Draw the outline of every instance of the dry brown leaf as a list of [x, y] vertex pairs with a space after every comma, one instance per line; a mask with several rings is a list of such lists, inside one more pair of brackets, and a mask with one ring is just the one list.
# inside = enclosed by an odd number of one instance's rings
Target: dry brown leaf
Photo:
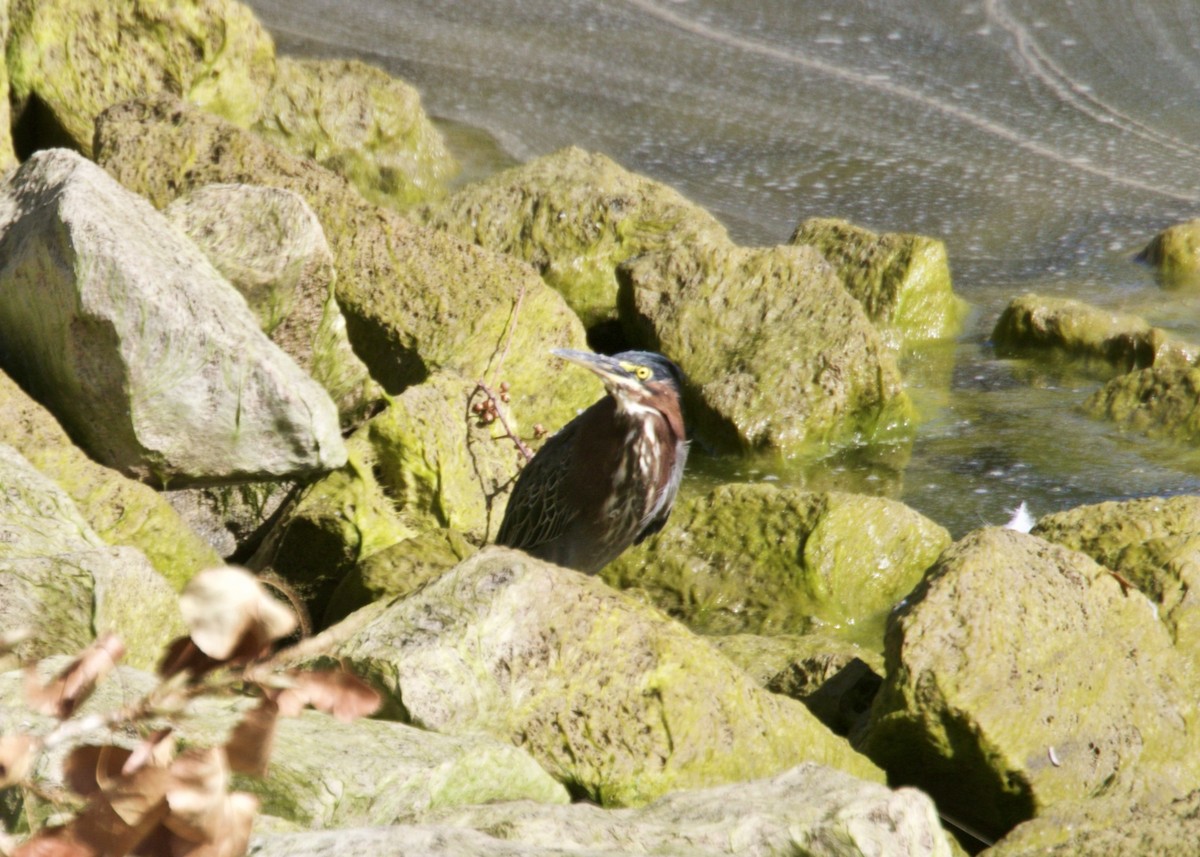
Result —
[[107, 803], [114, 814], [131, 830], [145, 833], [165, 815], [165, 792], [169, 779], [165, 764], [163, 747], [172, 743], [164, 740], [169, 730], [162, 730], [132, 751], [116, 746], [81, 746], [70, 752], [63, 764], [64, 781], [73, 791], [96, 802]]
[[264, 697], [256, 707], [247, 711], [240, 723], [233, 730], [225, 746], [226, 755], [233, 770], [238, 772], [260, 777], [266, 773], [274, 742], [279, 706], [271, 699]]
[[195, 842], [211, 841], [214, 833], [220, 829], [230, 778], [230, 769], [226, 755], [220, 748], [196, 749], [184, 751], [170, 766], [171, 779], [166, 795], [170, 813], [164, 823], [176, 835]]
[[292, 633], [296, 628], [297, 620], [293, 612], [270, 595], [253, 575], [232, 565], [202, 571], [189, 582], [180, 598], [180, 607], [192, 640], [203, 653], [220, 661], [226, 661], [236, 656], [253, 657], [271, 642]]
[[344, 670], [329, 670], [325, 671], [298, 671], [286, 673], [292, 684], [278, 695], [280, 710], [285, 716], [295, 716], [304, 705], [309, 705], [318, 710], [331, 714], [340, 721], [347, 722], [375, 713], [381, 705], [382, 700], [380, 694], [363, 680]]
[[26, 778], [36, 757], [40, 744], [36, 738], [22, 734], [13, 734], [0, 737], [0, 790], [18, 783]]
[[26, 671], [25, 694], [30, 707], [39, 712], [62, 719], [68, 718], [90, 695], [98, 684], [115, 666], [125, 653], [125, 647], [117, 635], [109, 633], [99, 638], [88, 647], [47, 685], [42, 686], [31, 668]]
[[71, 839], [64, 828], [54, 828], [41, 831], [18, 847], [12, 853], [12, 857], [99, 857], [98, 853], [82, 844]]
[[254, 796], [240, 791], [228, 795], [224, 807], [222, 824], [218, 833], [211, 841], [198, 842], [179, 836], [173, 836], [171, 857], [242, 857], [247, 851], [254, 819], [259, 807], [259, 800]]
[[129, 757], [122, 766], [121, 773], [125, 775], [129, 775], [146, 766], [161, 767], [166, 768], [174, 757], [175, 745], [172, 727], [165, 727], [152, 733], [135, 747]]

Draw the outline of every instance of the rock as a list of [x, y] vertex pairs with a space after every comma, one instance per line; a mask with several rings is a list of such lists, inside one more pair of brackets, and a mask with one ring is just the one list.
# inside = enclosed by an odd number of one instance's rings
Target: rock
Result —
[[1111, 420], [1123, 429], [1152, 437], [1170, 439], [1192, 444], [1200, 443], [1200, 367], [1170, 363], [1139, 370], [1115, 377], [1094, 393], [1083, 404], [1083, 410], [1093, 416]]
[[765, 484], [728, 484], [678, 503], [665, 529], [605, 567], [600, 576], [615, 587], [642, 589], [657, 606], [699, 632], [713, 634], [746, 633], [765, 634], [800, 633], [818, 628], [871, 649], [881, 649], [884, 622], [892, 607], [913, 589], [951, 540], [947, 530], [895, 500], [838, 493], [819, 494]]
[[215, 182], [241, 182], [289, 189], [299, 193], [316, 213], [335, 256], [336, 293], [354, 349], [389, 393], [396, 394], [442, 369], [494, 384], [506, 379], [512, 388], [512, 410], [524, 424], [562, 425], [588, 402], [572, 378], [559, 379], [546, 372], [551, 347], [584, 348], [584, 330], [561, 298], [522, 263], [414, 225], [392, 210], [368, 204], [340, 178], [316, 165], [281, 152], [254, 135], [166, 98], [114, 106], [97, 120], [97, 158], [119, 181], [161, 206], [191, 188]]
[[1173, 340], [1166, 331], [1152, 326], [1140, 317], [1100, 309], [1072, 299], [1026, 294], [1011, 301], [997, 321], [992, 336], [1000, 355], [1021, 355], [1035, 350], [1054, 349], [1069, 357], [1089, 363], [1099, 363], [1122, 373], [1169, 361], [1189, 363], [1200, 357], [1200, 348]]
[[728, 244], [726, 231], [713, 216], [669, 187], [626, 170], [603, 155], [570, 147], [468, 186], [421, 213], [426, 223], [465, 240], [528, 261], [553, 286], [588, 327], [617, 319], [617, 266], [628, 258], [651, 251], [705, 244]]
[[323, 624], [327, 627], [345, 618], [358, 609], [376, 600], [408, 596], [475, 553], [476, 548], [459, 533], [449, 528], [425, 532], [399, 542], [369, 555], [352, 567], [344, 576], [329, 600]]
[[1184, 855], [1194, 853], [1200, 837], [1200, 792], [1194, 792], [1169, 804], [1130, 804], [1127, 800], [1102, 798], [1056, 805], [1038, 817], [1019, 825], [987, 852], [987, 857], [1118, 857], [1122, 855]]
[[597, 579], [540, 562], [516, 551], [490, 547], [403, 600], [368, 606], [314, 640], [315, 647], [345, 661], [358, 674], [371, 677], [390, 699], [389, 709], [424, 727], [448, 734], [485, 733], [525, 748], [557, 779], [605, 806], [641, 805], [675, 789], [701, 787], [775, 774], [804, 761], [817, 761], [869, 779], [878, 779], [878, 772], [812, 718], [799, 702], [764, 691], [702, 640], [653, 610], [611, 590]]
[[863, 749], [888, 770], [890, 782], [918, 785], [931, 794], [947, 815], [994, 837], [1059, 803], [1101, 796], [1179, 796], [1200, 785], [1194, 685], [1188, 667], [1142, 597], [1128, 597], [1113, 575], [1084, 555], [1012, 530], [987, 529], [974, 532], [950, 548], [888, 628], [885, 684], [876, 699]]
[[896, 233], [878, 234], [838, 218], [812, 218], [799, 225], [789, 240], [789, 244], [813, 246], [834, 267], [847, 291], [862, 304], [872, 322], [883, 330], [886, 338], [899, 343], [951, 337], [958, 333], [967, 305], [953, 294], [946, 250], [944, 242], [921, 235]]
[[1155, 236], [1137, 256], [1137, 260], [1153, 266], [1163, 285], [1169, 288], [1194, 288], [1200, 285], [1200, 218], [1170, 226]]
[[92, 155], [94, 117], [112, 104], [161, 92], [174, 92], [194, 105], [245, 127], [253, 121], [275, 71], [274, 43], [248, 7], [233, 0], [148, 0], [136, 3], [101, 0], [14, 0], [11, 9], [11, 34], [8, 41], [8, 63], [18, 132], [24, 136], [27, 150], [68, 145], [87, 155]]
[[344, 319], [334, 297], [333, 256], [317, 218], [301, 196], [288, 190], [247, 185], [214, 184], [197, 188], [164, 208], [163, 214], [193, 240], [222, 275], [241, 292], [258, 318], [262, 329], [330, 394], [336, 403], [344, 426], [360, 423], [382, 392], [349, 344]]
[[[328, 715], [307, 709], [298, 717], [278, 718], [266, 777], [239, 777], [235, 785], [260, 797], [264, 824], [279, 826], [279, 820], [304, 828], [411, 823], [437, 811], [466, 804], [511, 801], [563, 804], [569, 800], [567, 792], [521, 750], [483, 736], [444, 736], [397, 723], [362, 719], [345, 724]], [[172, 718], [172, 726], [184, 745], [204, 747], [222, 745], [253, 703], [250, 698], [209, 695], [192, 701], [183, 713]], [[158, 685], [156, 677], [122, 666], [114, 676], [99, 685], [95, 696], [84, 705], [83, 713], [106, 712], [131, 704]], [[5, 735], [15, 731], [38, 733], [45, 719], [23, 709], [20, 672], [0, 673], [0, 723]], [[131, 736], [94, 730], [82, 738], [91, 743], [111, 741], [130, 746], [137, 740]], [[58, 762], [38, 769], [42, 786], [61, 786]], [[62, 667], [58, 660], [44, 666]]]
[[0, 553], [0, 629], [7, 631], [26, 628], [31, 636], [14, 650], [23, 660], [32, 661], [55, 654], [75, 655], [101, 632], [118, 632], [128, 649], [128, 662], [148, 667], [158, 659], [163, 642], [182, 631], [183, 626], [171, 588], [138, 551], [125, 547], [109, 547], [91, 530], [65, 492], [40, 473], [11, 447], [0, 443]]
[[307, 474], [339, 466], [346, 459], [334, 407], [327, 394], [262, 334], [242, 299], [195, 248], [142, 200], [125, 190], [96, 166], [65, 149], [37, 153], [12, 176], [1, 203], [0, 327], [4, 330], [0, 361], [11, 375], [49, 407], [95, 459], [139, 478], [180, 484]]
[[1033, 534], [1088, 555], [1098, 563], [1120, 574], [1152, 602], [1173, 638], [1177, 648], [1200, 667], [1200, 496], [1179, 496], [1168, 498], [1149, 498], [1084, 506], [1045, 516], [1038, 521]]
[[444, 183], [457, 172], [457, 166], [440, 134], [423, 111], [417, 90], [381, 70], [354, 60], [279, 58], [276, 75], [253, 129], [272, 143], [296, 155], [315, 160], [324, 167], [346, 177], [369, 201], [382, 205], [407, 206], [444, 194]]
[[184, 523], [168, 503], [154, 490], [115, 471], [94, 462], [74, 445], [54, 417], [16, 385], [8, 376], [0, 371], [0, 442], [10, 445], [43, 474], [54, 482], [69, 495], [88, 526], [107, 544], [136, 547], [172, 586], [179, 590], [196, 572], [220, 563], [220, 556]]
[[[7, 63], [0, 63], [0, 173], [5, 173], [18, 164], [12, 137], [12, 111], [10, 97], [10, 78]], [[0, 4], [0, 36], [6, 46], [9, 42], [10, 26], [10, 3]]]
[[652, 253], [630, 259], [619, 268], [621, 322], [632, 343], [668, 354], [680, 364], [689, 380], [687, 401], [696, 436], [717, 449], [766, 450], [784, 457], [810, 455], [834, 445], [893, 435], [914, 417], [893, 358], [857, 301], [850, 297], [824, 258], [810, 247], [743, 248], [731, 245]]
[[294, 482], [257, 482], [164, 491], [162, 496], [193, 532], [199, 534], [223, 560], [238, 563], [243, 562], [264, 536], [276, 513], [297, 488]]
[[800, 699], [810, 696], [853, 661], [862, 660], [878, 673], [883, 671], [883, 659], [872, 651], [829, 635], [817, 634], [766, 636], [751, 634], [728, 634], [708, 638], [714, 647], [754, 678], [758, 684], [774, 692]]

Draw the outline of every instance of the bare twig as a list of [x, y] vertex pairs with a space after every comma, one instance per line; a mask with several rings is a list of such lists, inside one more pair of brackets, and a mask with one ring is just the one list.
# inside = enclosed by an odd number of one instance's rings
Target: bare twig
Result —
[[500, 401], [496, 394], [483, 380], [479, 380], [469, 400], [473, 400], [476, 394], [482, 392], [489, 400], [491, 407], [490, 412], [495, 414], [501, 425], [507, 437], [511, 439], [527, 462], [533, 457], [533, 453], [528, 447], [513, 431], [506, 418], [503, 410], [500, 406]]

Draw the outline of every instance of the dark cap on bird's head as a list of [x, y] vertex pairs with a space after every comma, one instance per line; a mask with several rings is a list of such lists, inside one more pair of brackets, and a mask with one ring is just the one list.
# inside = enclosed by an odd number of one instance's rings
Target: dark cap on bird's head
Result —
[[667, 391], [677, 398], [682, 394], [683, 374], [676, 364], [661, 354], [643, 351], [627, 351], [611, 356], [570, 349], [553, 349], [553, 354], [590, 370], [600, 377], [609, 393], [618, 399], [626, 397], [637, 399], [650, 398], [658, 385], [665, 385]]

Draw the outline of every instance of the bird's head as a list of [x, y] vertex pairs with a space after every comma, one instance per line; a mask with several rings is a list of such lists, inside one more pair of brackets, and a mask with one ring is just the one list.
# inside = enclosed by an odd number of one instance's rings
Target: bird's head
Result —
[[610, 356], [569, 349], [556, 349], [551, 353], [589, 369], [600, 377], [608, 392], [616, 401], [619, 411], [634, 414], [647, 408], [653, 408], [682, 424], [681, 403], [683, 375], [675, 363], [658, 353], [642, 351], [627, 351]]

